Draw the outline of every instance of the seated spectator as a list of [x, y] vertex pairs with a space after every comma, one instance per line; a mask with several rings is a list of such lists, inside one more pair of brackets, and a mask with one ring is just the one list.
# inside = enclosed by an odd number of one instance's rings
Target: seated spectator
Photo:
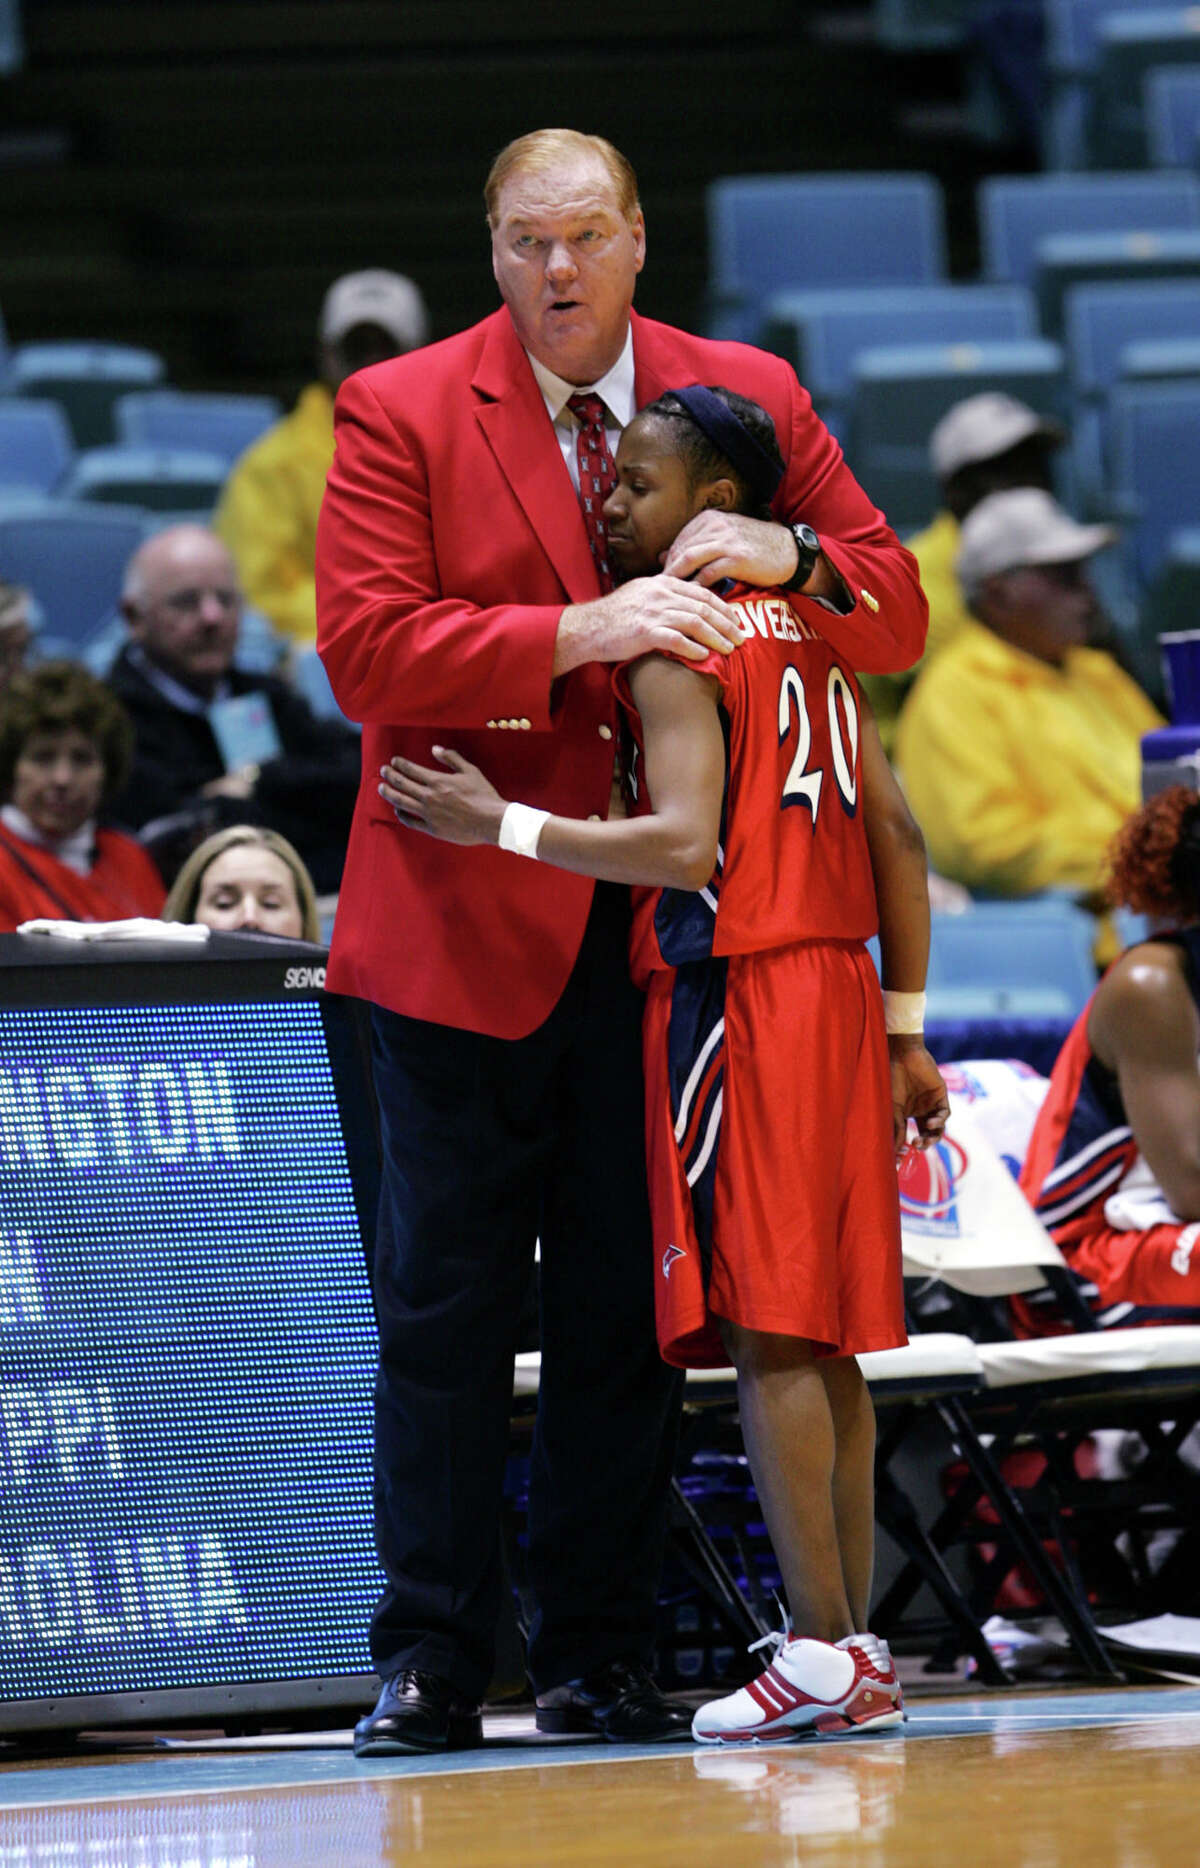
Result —
[[248, 931], [320, 943], [321, 933], [316, 897], [311, 877], [294, 846], [275, 832], [252, 825], [236, 825], [214, 834], [192, 852], [175, 879], [162, 910], [162, 920], [202, 924], [221, 932]]
[[1078, 525], [1043, 490], [1016, 489], [988, 495], [964, 520], [957, 566], [971, 615], [950, 644], [922, 674], [900, 716], [896, 755], [902, 779], [938, 871], [974, 891], [1016, 897], [1060, 887], [1099, 901], [1108, 841], [1140, 800], [1140, 735], [1162, 723], [1154, 706], [1107, 652], [1087, 646], [1096, 606], [1085, 562], [1112, 539], [1107, 527]]
[[428, 338], [428, 317], [421, 294], [409, 278], [378, 268], [343, 276], [329, 288], [319, 321], [319, 380], [304, 389], [293, 412], [253, 443], [234, 466], [215, 515], [214, 526], [234, 555], [248, 602], [265, 614], [280, 632], [303, 644], [313, 642], [316, 632], [314, 568], [316, 526], [334, 446], [333, 407], [335, 392], [349, 373], [425, 345]]
[[970, 619], [956, 569], [960, 527], [967, 514], [988, 494], [1016, 487], [1037, 487], [1049, 492], [1052, 482], [1052, 455], [1066, 437], [1062, 427], [1006, 393], [991, 391], [974, 395], [953, 406], [932, 430], [929, 443], [931, 466], [939, 483], [942, 505], [930, 525], [904, 542], [917, 559], [922, 585], [929, 603], [929, 627], [923, 656], [913, 667], [901, 673], [860, 677], [871, 700], [886, 752], [892, 754], [899, 711], [917, 676], [953, 639]]
[[160, 838], [157, 828], [147, 835], [169, 880], [195, 843], [230, 820], [266, 824], [296, 844], [323, 894], [337, 892], [361, 763], [358, 737], [341, 721], [321, 721], [286, 683], [274, 676], [241, 671], [233, 665], [242, 600], [232, 559], [222, 542], [201, 525], [169, 526], [140, 545], [126, 572], [122, 605], [132, 639], [119, 655], [108, 680], [134, 722], [135, 746], [131, 776], [116, 804], [124, 819], [139, 828], [165, 818], [174, 820]]
[[35, 632], [30, 594], [22, 587], [0, 580], [0, 692], [5, 687], [17, 670], [23, 665]]
[[[1020, 1184], [1089, 1294], [1101, 1324], [1200, 1320], [1200, 941], [1200, 796], [1177, 785], [1155, 796], [1123, 825], [1112, 846], [1110, 900], [1153, 918], [1163, 931], [1125, 951], [1110, 968], [1070, 1033], [1055, 1065], [1025, 1159]], [[1052, 1305], [1026, 1300], [1018, 1307], [1024, 1324], [1036, 1333], [1063, 1328]]]
[[133, 739], [126, 713], [104, 684], [71, 662], [49, 661], [14, 675], [0, 700], [0, 882], [0, 930], [10, 932], [29, 919], [96, 921], [158, 915], [165, 894], [159, 874], [147, 853], [132, 838], [97, 824], [100, 813], [125, 780]]

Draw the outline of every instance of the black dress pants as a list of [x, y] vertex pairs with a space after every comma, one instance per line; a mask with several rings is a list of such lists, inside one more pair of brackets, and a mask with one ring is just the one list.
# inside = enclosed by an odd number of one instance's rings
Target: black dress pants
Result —
[[650, 1658], [682, 1380], [659, 1359], [654, 1336], [652, 1255], [644, 1167], [640, 995], [628, 981], [628, 891], [599, 884], [582, 948], [566, 989], [547, 1021], [526, 1038], [510, 1042], [374, 1010], [374, 1063], [383, 1134], [384, 1170], [374, 1275], [381, 1350], [375, 1400], [376, 1539], [387, 1585], [372, 1624], [372, 1659], [385, 1678], [411, 1666], [437, 1673], [467, 1695], [481, 1696], [491, 1675], [501, 1584], [499, 1516], [511, 1407], [513, 1349], [538, 1237], [541, 1242], [541, 1383], [531, 1471], [528, 1568], [536, 1602], [528, 1656], [533, 1685], [541, 1691], [615, 1660]]

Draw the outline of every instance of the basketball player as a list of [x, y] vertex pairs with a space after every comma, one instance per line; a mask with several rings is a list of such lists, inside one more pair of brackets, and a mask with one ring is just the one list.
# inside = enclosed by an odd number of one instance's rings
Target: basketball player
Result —
[[[456, 752], [436, 748], [444, 773], [393, 759], [379, 787], [404, 824], [461, 843], [488, 842], [576, 872], [643, 886], [634, 905], [633, 972], [648, 992], [644, 1024], [648, 1159], [655, 1223], [657, 1318], [661, 1353], [679, 1367], [735, 1365], [748, 1454], [792, 1614], [771, 1664], [753, 1684], [698, 1711], [692, 1733], [699, 1742], [768, 1741], [901, 1723], [901, 1693], [886, 1645], [865, 1632], [873, 1559], [873, 1408], [855, 1354], [905, 1342], [895, 1157], [912, 1115], [926, 1141], [946, 1122], [946, 1093], [921, 1038], [928, 921], [923, 845], [891, 775], [854, 675], [781, 592], [726, 590], [746, 637], [738, 654], [690, 664], [650, 655], [614, 675], [631, 731], [629, 817], [580, 823], [506, 801]], [[761, 515], [784, 472], [771, 420], [758, 405], [726, 390], [687, 387], [653, 401], [621, 433], [616, 486], [604, 509], [610, 551], [623, 580], [655, 572], [678, 529], [705, 508]], [[877, 927], [876, 885], [889, 1025], [866, 943]]]
[[[1060, 1051], [1027, 1153], [1020, 1183], [1089, 1295], [1101, 1326], [1200, 1321], [1200, 891], [1200, 798], [1188, 787], [1174, 786], [1154, 797], [1127, 820], [1111, 846], [1109, 894], [1114, 903], [1154, 917], [1166, 930], [1128, 949], [1109, 969]], [[1054, 1310], [1026, 1299], [1018, 1309], [1019, 1321], [1037, 1333], [1067, 1327]]]

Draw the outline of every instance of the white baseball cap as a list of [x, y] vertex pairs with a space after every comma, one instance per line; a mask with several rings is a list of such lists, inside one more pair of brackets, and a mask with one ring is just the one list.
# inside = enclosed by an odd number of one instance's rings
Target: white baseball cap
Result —
[[1037, 488], [1013, 488], [987, 495], [962, 520], [956, 569], [964, 591], [971, 595], [987, 577], [1025, 566], [1079, 563], [1114, 542], [1117, 533], [1106, 525], [1080, 525], [1044, 490]]
[[407, 351], [421, 347], [428, 341], [429, 329], [428, 313], [420, 291], [409, 278], [384, 269], [369, 269], [342, 276], [328, 290], [321, 311], [319, 331], [322, 342], [336, 345], [355, 325], [375, 324], [393, 336], [400, 350]]
[[935, 426], [930, 437], [930, 459], [936, 478], [944, 481], [967, 465], [992, 459], [1031, 437], [1040, 436], [1050, 445], [1059, 446], [1066, 437], [1062, 424], [1042, 415], [1019, 400], [1001, 391], [981, 392], [954, 405]]

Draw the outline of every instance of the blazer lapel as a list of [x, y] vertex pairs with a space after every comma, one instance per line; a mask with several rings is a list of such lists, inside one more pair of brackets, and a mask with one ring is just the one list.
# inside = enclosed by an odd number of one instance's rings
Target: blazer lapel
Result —
[[579, 503], [528, 359], [513, 330], [507, 311], [496, 314], [471, 385], [477, 393], [476, 417], [479, 427], [572, 602], [588, 601], [601, 593]]

